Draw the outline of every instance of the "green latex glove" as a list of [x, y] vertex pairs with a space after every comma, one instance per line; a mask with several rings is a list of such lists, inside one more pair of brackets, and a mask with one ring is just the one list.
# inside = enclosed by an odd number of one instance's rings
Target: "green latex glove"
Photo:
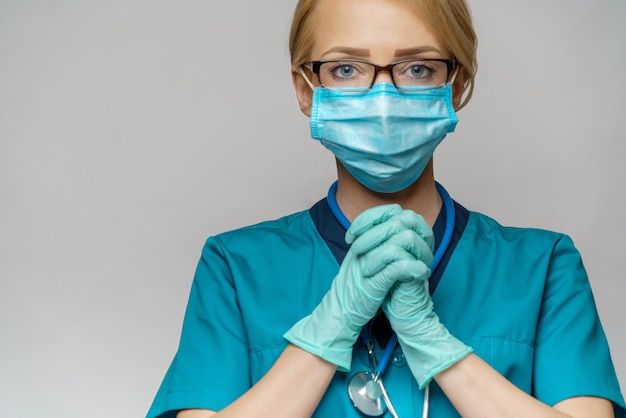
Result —
[[[428, 266], [433, 263], [434, 233], [422, 216], [410, 210], [402, 210], [399, 205], [384, 205], [364, 212], [354, 221], [346, 234], [346, 241], [352, 244], [351, 250], [357, 254], [363, 254], [373, 250], [381, 251], [389, 239], [395, 235], [404, 235], [410, 243], [416, 233], [420, 239], [416, 239], [416, 247], [406, 249], [418, 259]], [[380, 260], [383, 264], [386, 260]]]
[[328, 361], [337, 365], [339, 371], [349, 371], [351, 362], [353, 346], [357, 339], [362, 327], [375, 315], [392, 286], [398, 281], [419, 280], [430, 273], [426, 263], [419, 260], [424, 254], [432, 260], [432, 252], [422, 235], [432, 240], [432, 232], [425, 231], [421, 235], [409, 228], [405, 222], [415, 222], [413, 218], [409, 221], [405, 220], [406, 215], [398, 205], [386, 205], [366, 210], [354, 220], [346, 235], [346, 241], [352, 244], [329, 290], [311, 314], [296, 323], [284, 336], [287, 341]]
[[436, 374], [448, 368], [471, 353], [472, 349], [464, 344], [449, 333], [447, 329], [441, 324], [433, 309], [433, 303], [428, 290], [428, 281], [415, 281], [407, 282], [397, 282], [382, 306], [397, 337], [411, 371], [419, 385], [420, 389], [424, 389]]

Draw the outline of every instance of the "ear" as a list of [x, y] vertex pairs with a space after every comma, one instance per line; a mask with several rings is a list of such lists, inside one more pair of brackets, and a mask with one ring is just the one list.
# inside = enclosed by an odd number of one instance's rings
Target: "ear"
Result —
[[466, 80], [464, 72], [459, 72], [456, 77], [454, 81], [452, 86], [453, 92], [453, 106], [455, 110], [459, 110], [460, 105], [465, 91], [465, 80]]
[[301, 110], [306, 116], [310, 117], [311, 113], [312, 101], [312, 92], [311, 88], [305, 80], [301, 74], [298, 69], [292, 69], [292, 80], [299, 106]]

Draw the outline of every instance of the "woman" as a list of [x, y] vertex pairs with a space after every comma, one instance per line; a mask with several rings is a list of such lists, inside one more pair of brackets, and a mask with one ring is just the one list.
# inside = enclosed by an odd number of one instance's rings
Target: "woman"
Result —
[[[410, 417], [426, 415], [477, 417], [603, 417], [624, 416], [624, 403], [579, 255], [567, 236], [543, 231], [506, 228], [451, 201], [445, 190], [434, 181], [432, 154], [445, 135], [456, 127], [456, 111], [468, 103], [473, 87], [476, 42], [467, 7], [463, 0], [300, 0], [296, 9], [290, 42], [293, 80], [300, 108], [311, 120], [311, 134], [337, 157], [338, 180], [325, 199], [306, 211], [208, 239], [192, 287], [180, 347], [148, 416], [209, 417], [357, 417], [365, 414]], [[380, 367], [380, 375], [357, 373]]]

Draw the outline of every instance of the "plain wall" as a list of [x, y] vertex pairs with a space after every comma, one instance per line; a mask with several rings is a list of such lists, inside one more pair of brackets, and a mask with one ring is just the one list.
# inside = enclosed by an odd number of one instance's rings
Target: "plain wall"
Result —
[[[295, 0], [250, 1], [80, 0], [0, 0], [0, 417], [143, 417], [175, 352], [192, 277], [205, 239], [211, 234], [307, 208], [324, 196], [335, 176], [333, 156], [309, 137], [307, 119], [300, 113], [292, 90], [286, 40]], [[507, 224], [546, 228], [570, 234], [581, 251], [622, 385], [626, 385], [625, 283], [626, 258], [625, 139], [622, 131], [626, 104], [626, 3], [622, 0], [532, 0], [528, 1], [472, 0], [479, 41], [479, 72], [475, 95], [468, 107], [460, 112], [457, 132], [449, 136], [436, 153], [436, 175], [457, 201]]]

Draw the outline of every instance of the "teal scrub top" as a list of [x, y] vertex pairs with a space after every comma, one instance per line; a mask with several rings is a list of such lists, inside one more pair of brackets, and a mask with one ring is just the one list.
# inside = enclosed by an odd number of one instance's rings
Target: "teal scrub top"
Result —
[[[503, 227], [490, 218], [475, 212], [468, 212], [467, 223], [451, 254], [433, 296], [435, 310], [441, 321], [454, 336], [473, 348], [475, 353], [523, 391], [550, 405], [574, 396], [596, 396], [613, 401], [617, 417], [625, 417], [624, 403], [586, 273], [579, 254], [568, 236], [542, 230]], [[283, 218], [221, 234], [206, 240], [193, 282], [178, 349], [147, 417], [174, 417], [177, 410], [192, 408], [220, 410], [235, 400], [265, 375], [286, 346], [283, 334], [298, 320], [312, 312], [327, 291], [339, 268], [339, 263], [315, 226], [309, 211], [303, 211]], [[399, 417], [421, 417], [423, 398], [398, 346], [383, 380]], [[370, 370], [366, 349], [357, 341], [350, 373], [337, 372], [313, 417], [363, 417], [354, 408], [347, 394], [348, 380], [354, 372]], [[433, 380], [430, 397], [430, 417], [460, 417], [441, 390]], [[379, 359], [383, 347], [377, 347]]]

